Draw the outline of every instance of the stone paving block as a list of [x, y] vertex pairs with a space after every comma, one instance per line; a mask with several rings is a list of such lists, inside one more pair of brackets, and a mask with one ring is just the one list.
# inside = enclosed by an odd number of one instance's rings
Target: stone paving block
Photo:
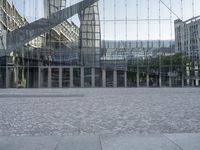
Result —
[[125, 135], [122, 135], [118, 136], [101, 136], [101, 141], [103, 149], [104, 150], [179, 150], [181, 149], [172, 142], [165, 137], [160, 135], [156, 135], [150, 136], [152, 135], [146, 136], [139, 136]]
[[63, 137], [61, 141], [60, 141], [58, 146], [56, 150], [102, 150], [101, 148], [100, 139], [99, 141], [99, 136], [73, 136], [69, 137], [71, 136], [65, 136], [67, 137]]
[[[0, 135], [13, 136], [27, 136], [76, 135], [79, 133], [84, 133], [84, 135], [89, 135], [93, 133], [104, 134], [126, 134], [131, 133], [135, 134], [139, 133], [146, 134], [150, 133], [154, 134], [171, 133], [200, 133], [200, 100], [200, 88], [176, 88], [134, 89], [130, 88], [126, 89], [119, 88], [115, 89], [111, 88], [107, 89], [89, 89], [24, 89], [16, 90], [14, 89], [0, 90]], [[9, 92], [12, 96], [9, 97]]]
[[169, 134], [165, 135], [167, 137], [172, 141], [178, 145], [184, 150], [200, 150], [200, 134]]
[[60, 137], [0, 137], [0, 150], [55, 150], [56, 146], [59, 141]]

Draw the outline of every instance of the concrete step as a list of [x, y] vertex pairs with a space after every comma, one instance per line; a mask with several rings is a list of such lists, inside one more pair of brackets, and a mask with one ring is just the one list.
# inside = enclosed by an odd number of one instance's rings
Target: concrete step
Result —
[[164, 134], [162, 135], [103, 135], [97, 136], [99, 135], [85, 136], [64, 136], [30, 137], [0, 137], [0, 150], [200, 150], [200, 134]]

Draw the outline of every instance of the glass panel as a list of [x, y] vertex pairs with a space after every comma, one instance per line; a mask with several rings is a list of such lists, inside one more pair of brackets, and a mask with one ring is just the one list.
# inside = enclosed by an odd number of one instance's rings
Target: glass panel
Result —
[[62, 84], [63, 88], [67, 88], [70, 87], [70, 69], [68, 68], [63, 68], [62, 73]]
[[41, 72], [40, 83], [41, 85], [39, 86], [43, 88], [46, 87], [44, 88], [48, 87], [48, 68], [41, 68], [40, 71]]
[[0, 88], [5, 88], [6, 86], [6, 67], [1, 67], [0, 65]]
[[84, 87], [91, 87], [92, 83], [92, 74], [91, 76], [92, 73], [91, 68], [85, 68], [84, 71]]
[[100, 69], [95, 69], [95, 86], [98, 87], [102, 87], [102, 70]]
[[106, 70], [106, 87], [113, 87], [113, 71], [112, 70], [108, 70], [107, 72]]
[[125, 86], [124, 82], [125, 80], [124, 79], [125, 75], [124, 77], [124, 71], [117, 71], [117, 87], [124, 87]]
[[53, 89], [54, 88], [59, 87], [59, 68], [52, 68], [52, 78], [51, 76], [52, 84]]
[[15, 67], [9, 67], [8, 69], [8, 73], [7, 78], [8, 76], [8, 83], [9, 81], [8, 86], [9, 88], [13, 88], [17, 87], [17, 68]]
[[27, 72], [29, 68], [29, 73], [27, 73], [27, 86], [30, 88], [37, 88], [38, 86], [38, 67], [29, 67], [28, 69], [27, 67]]
[[172, 75], [170, 72], [170, 66], [164, 66], [166, 67], [162, 67], [162, 86], [167, 87], [169, 86], [170, 78]]
[[150, 87], [158, 87], [159, 85], [159, 68], [154, 66], [150, 66], [149, 82]]
[[74, 87], [80, 87], [81, 81], [80, 76], [81, 72], [80, 68], [74, 68], [73, 71], [73, 78], [74, 76], [73, 80], [74, 78], [73, 84], [74, 82]]
[[145, 87], [147, 86], [146, 82], [147, 84], [146, 76], [147, 78], [147, 68], [145, 67], [141, 67], [140, 65], [139, 70], [139, 81], [140, 87]]

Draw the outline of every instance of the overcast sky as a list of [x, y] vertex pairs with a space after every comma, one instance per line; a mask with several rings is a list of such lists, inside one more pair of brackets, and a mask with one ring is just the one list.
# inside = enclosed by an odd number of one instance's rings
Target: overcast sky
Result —
[[[120, 40], [126, 40], [124, 39], [133, 40], [137, 40], [137, 26], [136, 17], [137, 19], [136, 10], [136, 0], [99, 0], [99, 7], [101, 20], [105, 19], [104, 18], [104, 13], [106, 21], [101, 21], [102, 39], [113, 40], [115, 39]], [[160, 15], [161, 19], [168, 19], [161, 21], [161, 34], [159, 34], [159, 21], [150, 21], [149, 26], [149, 33], [148, 30], [148, 22], [143, 20], [145, 20], [148, 18], [148, 0], [138, 0], [139, 16], [138, 14], [139, 22], [138, 27], [139, 40], [148, 40], [148, 34], [150, 39], [155, 40], [161, 39], [171, 39], [170, 18], [170, 12], [161, 2], [161, 11]], [[25, 12], [23, 5], [23, 0], [9, 0], [9, 2], [13, 2], [14, 4], [23, 16], [24, 12], [26, 17], [30, 22], [42, 17], [43, 17], [43, 4], [42, 0], [25, 0]], [[181, 9], [181, 0], [172, 0], [172, 9], [175, 14], [179, 17], [185, 20], [193, 16], [193, 5], [192, 1], [194, 1], [194, 16], [200, 15], [200, 0], [182, 0], [183, 4], [183, 16]], [[150, 19], [159, 19], [159, 0], [149, 0], [150, 4], [149, 11], [149, 15]], [[67, 0], [67, 6], [68, 6], [81, 0]], [[114, 21], [114, 16], [114, 1], [116, 1], [116, 25]], [[169, 8], [170, 5], [170, 0], [162, 0]], [[126, 17], [126, 5], [125, 1], [127, 1], [127, 27], [126, 25], [126, 21], [124, 21]], [[174, 15], [173, 15], [172, 21], [178, 18]], [[174, 40], [174, 26], [172, 23], [173, 31], [172, 29], [173, 35]], [[77, 17], [75, 17], [74, 21], [77, 22]], [[102, 8], [105, 8], [105, 14], [104, 12]], [[126, 37], [126, 28], [128, 32]], [[117, 31], [115, 35], [115, 30]]]

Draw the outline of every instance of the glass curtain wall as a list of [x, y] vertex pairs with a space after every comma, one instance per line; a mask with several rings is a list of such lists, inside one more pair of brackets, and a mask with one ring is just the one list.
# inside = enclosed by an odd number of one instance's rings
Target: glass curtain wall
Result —
[[98, 3], [96, 3], [87, 8], [79, 14], [80, 22], [81, 23], [80, 28], [80, 41], [79, 45], [81, 50], [81, 64], [83, 65], [95, 67], [100, 65], [100, 48], [101, 42], [100, 25], [99, 12]]

